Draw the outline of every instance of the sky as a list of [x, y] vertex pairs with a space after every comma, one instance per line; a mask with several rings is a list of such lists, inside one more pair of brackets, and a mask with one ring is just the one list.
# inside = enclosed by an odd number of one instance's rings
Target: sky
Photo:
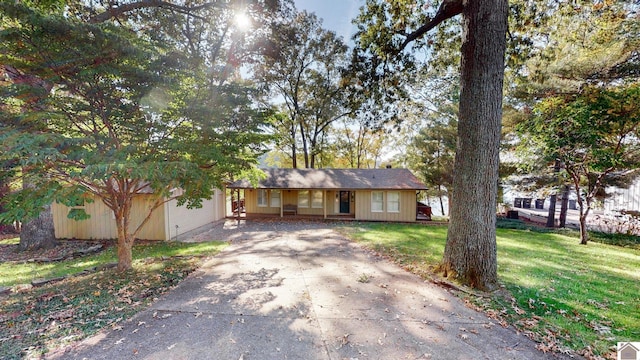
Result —
[[309, 12], [314, 12], [318, 17], [323, 19], [323, 27], [336, 32], [340, 36], [349, 44], [351, 36], [355, 31], [355, 27], [351, 24], [351, 20], [358, 14], [359, 7], [365, 2], [362, 0], [295, 0], [295, 5], [298, 10], [305, 10]]

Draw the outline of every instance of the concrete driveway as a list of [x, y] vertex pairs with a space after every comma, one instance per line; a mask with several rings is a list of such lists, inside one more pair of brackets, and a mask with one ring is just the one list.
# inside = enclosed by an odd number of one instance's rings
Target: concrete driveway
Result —
[[335, 231], [332, 224], [309, 222], [268, 222], [242, 223], [229, 222], [193, 239], [222, 238], [232, 240], [231, 245], [165, 296], [122, 326], [121, 330], [104, 332], [69, 349], [59, 357], [73, 359], [228, 359], [233, 360], [280, 359], [549, 359], [555, 356], [537, 351], [532, 341], [466, 307], [460, 300], [441, 288], [428, 283], [349, 241]]

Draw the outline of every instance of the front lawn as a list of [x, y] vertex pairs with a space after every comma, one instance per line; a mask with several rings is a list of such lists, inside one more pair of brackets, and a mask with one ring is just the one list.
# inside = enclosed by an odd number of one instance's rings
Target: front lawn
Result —
[[[146, 307], [153, 300], [173, 287], [200, 265], [204, 258], [215, 255], [228, 244], [221, 242], [187, 243], [172, 242], [147, 242], [133, 247], [134, 270], [123, 274], [111, 269], [78, 276], [71, 276], [63, 281], [0, 296], [0, 359], [38, 358], [53, 349], [87, 337], [106, 327], [117, 328], [119, 323]], [[49, 278], [72, 274], [90, 268], [116, 262], [115, 248], [111, 247], [101, 253], [69, 260], [44, 264], [34, 263], [0, 263], [0, 280], [5, 286], [27, 283], [33, 278]]]
[[[541, 350], [563, 351], [570, 349], [585, 355], [595, 355], [615, 358], [615, 346], [617, 341], [640, 341], [640, 250], [592, 242], [588, 246], [579, 245], [577, 238], [564, 234], [544, 231], [497, 229], [498, 257], [498, 275], [508, 294], [499, 291], [487, 296], [466, 296], [470, 303], [484, 310], [490, 316], [513, 325], [537, 341]], [[359, 224], [346, 230], [349, 236], [370, 248], [387, 255], [406, 268], [423, 276], [431, 276], [431, 269], [441, 261], [446, 239], [446, 226], [435, 226], [388, 224]]]

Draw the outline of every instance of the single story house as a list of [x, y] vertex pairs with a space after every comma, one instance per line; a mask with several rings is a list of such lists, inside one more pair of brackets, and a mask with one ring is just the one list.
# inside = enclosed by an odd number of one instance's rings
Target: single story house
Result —
[[271, 168], [263, 170], [267, 176], [254, 187], [249, 181], [241, 180], [228, 185], [229, 190], [244, 190], [244, 203], [247, 216], [262, 216], [267, 215], [282, 216], [315, 216], [325, 218], [347, 218], [366, 221], [382, 221], [415, 222], [417, 218], [417, 193], [428, 188], [407, 169], [289, 169]]
[[[178, 206], [176, 200], [169, 200], [155, 210], [149, 220], [142, 229], [138, 236], [139, 239], [152, 240], [175, 240], [194, 230], [207, 226], [216, 221], [225, 218], [225, 193], [217, 188], [211, 199], [202, 201], [202, 208], [189, 209], [185, 206]], [[117, 239], [117, 232], [114, 214], [100, 199], [96, 198], [93, 202], [86, 202], [77, 206], [70, 207], [57, 203], [52, 204], [53, 218], [56, 238], [75, 239]], [[153, 202], [153, 195], [143, 193], [135, 197], [131, 215], [131, 223], [132, 230], [139, 225], [147, 214]], [[69, 211], [75, 208], [81, 208], [90, 215], [89, 219], [79, 221], [67, 218]]]

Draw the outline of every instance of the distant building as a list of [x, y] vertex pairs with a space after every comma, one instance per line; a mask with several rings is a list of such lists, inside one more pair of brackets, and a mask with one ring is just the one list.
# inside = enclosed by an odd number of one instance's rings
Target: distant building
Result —
[[640, 178], [638, 178], [627, 188], [618, 188], [610, 187], [606, 189], [608, 196], [604, 202], [604, 211], [606, 215], [612, 215], [624, 210], [625, 211], [640, 211]]

